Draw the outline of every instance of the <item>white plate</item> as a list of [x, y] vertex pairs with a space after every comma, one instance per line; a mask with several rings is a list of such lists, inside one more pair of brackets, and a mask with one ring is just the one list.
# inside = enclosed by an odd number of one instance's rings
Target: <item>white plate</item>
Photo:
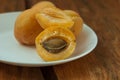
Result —
[[16, 18], [20, 13], [21, 12], [10, 12], [12, 13], [8, 13], [0, 14], [0, 62], [1, 62], [14, 65], [24, 66], [35, 67], [44, 66], [48, 66], [64, 63], [69, 62], [73, 60], [75, 60], [84, 56], [91, 52], [96, 46], [97, 44], [97, 37], [95, 33], [91, 28], [84, 24], [84, 27], [82, 32], [77, 41], [77, 46], [75, 51], [72, 56], [64, 60], [63, 60], [48, 62], [43, 61], [38, 55], [36, 51], [35, 47], [25, 46], [18, 43], [14, 37], [13, 32], [14, 27], [14, 23]]

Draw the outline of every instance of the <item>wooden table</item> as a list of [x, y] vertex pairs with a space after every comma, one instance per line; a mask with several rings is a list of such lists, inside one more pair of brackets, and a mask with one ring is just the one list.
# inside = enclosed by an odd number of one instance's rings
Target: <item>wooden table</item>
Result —
[[[2, 63], [0, 63], [0, 80], [120, 80], [120, 0], [50, 0], [60, 8], [65, 9], [71, 9], [76, 11], [79, 12], [85, 23], [89, 25], [97, 34], [99, 40], [96, 49], [93, 51], [88, 55], [84, 57], [74, 61], [60, 65], [53, 66], [49, 67], [36, 67], [38, 68], [32, 67], [33, 68], [26, 67], [22, 67], [9, 65]], [[24, 10], [29, 8], [34, 4], [42, 0], [0, 0], [0, 13], [7, 12], [15, 11], [19, 11]]]

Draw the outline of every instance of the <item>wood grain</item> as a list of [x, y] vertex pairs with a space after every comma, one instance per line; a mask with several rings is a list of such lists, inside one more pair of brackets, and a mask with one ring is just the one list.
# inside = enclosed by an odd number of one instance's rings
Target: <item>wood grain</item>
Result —
[[[71, 9], [78, 12], [81, 16], [86, 24], [88, 24], [97, 34], [99, 41], [98, 39], [98, 44], [94, 51], [93, 51], [88, 55], [77, 60], [67, 63], [59, 65], [49, 67], [35, 68], [20, 67], [8, 65], [6, 64], [0, 63], [0, 80], [120, 80], [120, 16], [120, 0], [73, 0], [48, 0], [52, 2], [56, 5], [56, 6], [62, 9]], [[43, 0], [0, 0], [0, 13], [5, 12], [15, 11], [27, 9], [29, 8], [36, 3]]]
[[[119, 80], [120, 78], [120, 40], [120, 17], [117, 16], [120, 16], [120, 8], [118, 8], [120, 4], [120, 2], [117, 1], [119, 0], [114, 1], [110, 0], [103, 1], [105, 0], [90, 0], [92, 1], [84, 0], [75, 0], [71, 3], [75, 3], [74, 4], [78, 10], [80, 14], [84, 20], [84, 22], [90, 26], [94, 29], [98, 36], [99, 41], [97, 46], [95, 50], [91, 52], [92, 53], [82, 58], [72, 62], [58, 66], [55, 66], [54, 68], [59, 80]], [[108, 3], [105, 3], [106, 2]], [[115, 7], [112, 7], [113, 6]]]
[[34, 68], [22, 67], [14, 66], [3, 64], [1, 62], [0, 67], [0, 80], [44, 80], [43, 75], [42, 77], [41, 69], [39, 68]]
[[18, 11], [20, 11], [25, 9], [25, 5], [24, 0], [17, 0], [19, 1], [13, 0], [0, 0], [0, 13], [5, 12]]

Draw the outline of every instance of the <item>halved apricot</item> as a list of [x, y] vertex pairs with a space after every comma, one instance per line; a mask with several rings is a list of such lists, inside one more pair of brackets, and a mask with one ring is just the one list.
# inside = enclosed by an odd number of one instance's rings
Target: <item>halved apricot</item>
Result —
[[38, 22], [41, 26], [41, 27], [45, 29], [49, 27], [62, 27], [71, 28], [72, 27], [74, 23], [70, 17], [61, 10], [57, 8], [45, 8], [45, 9], [36, 14], [36, 18]]
[[48, 28], [43, 31], [37, 36], [35, 41], [36, 45], [36, 47], [38, 54], [42, 57], [40, 58], [44, 58], [42, 59], [46, 61], [50, 61], [61, 60], [67, 58], [72, 55], [73, 51], [75, 50], [76, 44], [76, 40], [74, 35], [69, 29], [61, 27], [50, 27]]

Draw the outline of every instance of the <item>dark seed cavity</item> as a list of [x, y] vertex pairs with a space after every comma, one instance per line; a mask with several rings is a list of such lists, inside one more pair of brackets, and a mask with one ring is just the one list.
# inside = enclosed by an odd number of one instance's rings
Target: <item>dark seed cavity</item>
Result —
[[67, 46], [67, 42], [65, 40], [58, 38], [52, 38], [45, 40], [42, 44], [43, 46], [48, 52], [53, 53], [58, 53], [64, 50]]

